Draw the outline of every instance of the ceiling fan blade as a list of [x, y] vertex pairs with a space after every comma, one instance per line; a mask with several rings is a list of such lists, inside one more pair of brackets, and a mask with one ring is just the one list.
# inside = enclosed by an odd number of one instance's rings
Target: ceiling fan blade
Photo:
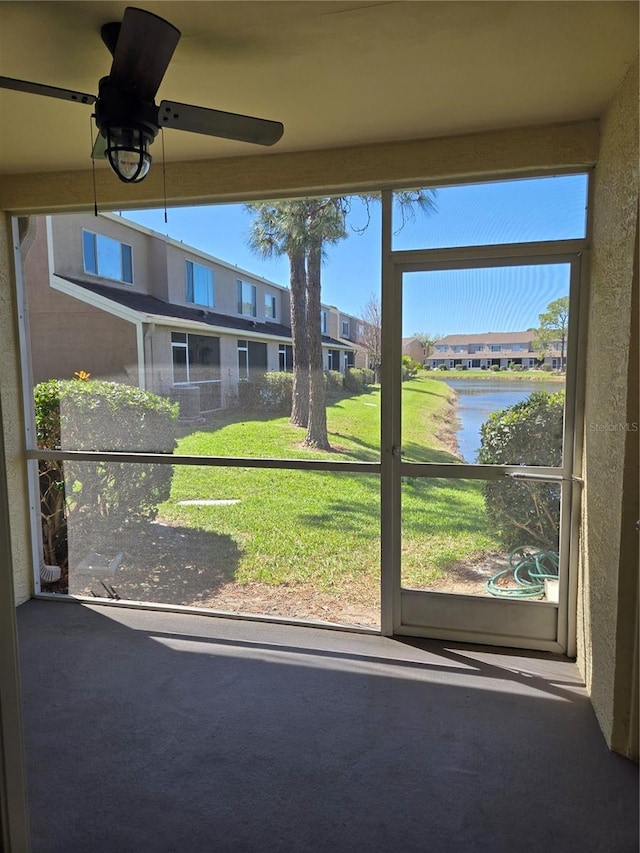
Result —
[[269, 146], [274, 144], [283, 136], [284, 126], [279, 122], [169, 101], [161, 101], [158, 112], [158, 125], [217, 137]]
[[85, 104], [93, 104], [96, 100], [96, 96], [89, 94], [42, 84], [0, 76], [0, 88], [8, 89], [50, 97], [53, 97]]
[[116, 44], [113, 61], [109, 76], [112, 81], [123, 88], [134, 88], [143, 100], [153, 101], [181, 35], [180, 31], [164, 19], [147, 11], [133, 7], [126, 7]]

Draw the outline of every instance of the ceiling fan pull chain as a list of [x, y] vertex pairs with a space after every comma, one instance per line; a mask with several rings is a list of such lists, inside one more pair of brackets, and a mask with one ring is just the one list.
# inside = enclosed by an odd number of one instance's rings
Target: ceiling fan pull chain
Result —
[[94, 202], [94, 216], [98, 217], [97, 198], [96, 179], [95, 160], [93, 156], [93, 150], [94, 146], [92, 121], [94, 117], [92, 114], [90, 117], [90, 144], [91, 154], [90, 154], [92, 166], [92, 178]]
[[164, 214], [164, 222], [166, 225], [168, 221], [167, 210], [167, 203], [166, 180], [166, 167], [165, 154], [164, 133], [164, 129], [162, 126], [160, 129], [162, 145], [162, 161], [163, 183]]

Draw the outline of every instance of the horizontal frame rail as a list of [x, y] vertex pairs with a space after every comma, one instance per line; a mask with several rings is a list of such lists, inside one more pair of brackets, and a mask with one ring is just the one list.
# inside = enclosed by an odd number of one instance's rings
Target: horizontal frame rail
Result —
[[139, 464], [181, 465], [211, 467], [230, 467], [299, 470], [343, 472], [370, 474], [380, 474], [381, 462], [357, 462], [353, 461], [337, 462], [322, 460], [313, 460], [252, 457], [233, 457], [177, 455], [160, 453], [60, 450], [38, 450], [26, 450], [26, 458], [32, 460], [106, 461], [113, 462]]
[[401, 462], [401, 476], [407, 476], [427, 478], [443, 478], [493, 480], [509, 477], [517, 479], [538, 479], [552, 481], [570, 481], [571, 477], [560, 468], [541, 466], [522, 466], [514, 465], [510, 466], [498, 465], [443, 463], [445, 464], [408, 462]]
[[427, 271], [437, 269], [473, 268], [491, 266], [554, 264], [569, 263], [589, 248], [585, 238], [571, 240], [551, 241], [445, 248], [429, 248], [397, 250], [391, 252], [391, 260], [395, 266], [401, 267], [403, 271]]

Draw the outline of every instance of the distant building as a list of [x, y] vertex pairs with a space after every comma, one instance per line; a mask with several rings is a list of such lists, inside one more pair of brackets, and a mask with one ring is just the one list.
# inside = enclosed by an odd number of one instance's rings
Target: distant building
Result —
[[[534, 346], [535, 333], [531, 331], [454, 335], [448, 335], [435, 342], [425, 364], [431, 368], [437, 368], [443, 365], [450, 369], [465, 367], [469, 369], [487, 369], [495, 365], [505, 369], [514, 364], [528, 369], [548, 365], [552, 370], [560, 369], [563, 365], [560, 341], [553, 341], [542, 359]], [[566, 347], [563, 359], [566, 364]]]
[[402, 356], [406, 355], [412, 358], [416, 362], [421, 365], [426, 364], [427, 350], [419, 338], [414, 336], [415, 337], [403, 338], [402, 341]]
[[[132, 384], [179, 401], [184, 413], [195, 416], [230, 406], [238, 395], [238, 383], [259, 372], [293, 369], [289, 289], [116, 215], [75, 214], [66, 216], [31, 218], [24, 265], [34, 381], [73, 377], [76, 370], [88, 371], [92, 377]], [[331, 306], [321, 306], [323, 369], [344, 372], [351, 366], [365, 366], [364, 354], [357, 342], [362, 321]]]

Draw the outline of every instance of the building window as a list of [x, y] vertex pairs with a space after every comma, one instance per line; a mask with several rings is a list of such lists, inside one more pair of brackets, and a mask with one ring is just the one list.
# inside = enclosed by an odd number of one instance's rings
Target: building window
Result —
[[501, 345], [497, 344], [493, 345], [491, 345], [490, 348], [491, 352], [500, 352], [501, 350]]
[[329, 370], [340, 371], [341, 362], [340, 357], [340, 350], [333, 349], [328, 351], [327, 362], [327, 369]]
[[171, 337], [172, 345], [173, 385], [188, 383], [188, 360], [187, 337], [186, 333], [181, 333], [174, 332]]
[[265, 319], [275, 320], [277, 316], [277, 312], [276, 297], [271, 294], [265, 294]]
[[237, 280], [238, 313], [245, 316], [256, 317], [257, 315], [256, 286], [240, 280]]
[[249, 369], [248, 346], [247, 340], [243, 340], [239, 339], [237, 344], [238, 358], [238, 371], [240, 380], [248, 380], [249, 376]]
[[279, 347], [279, 370], [282, 372], [291, 372], [293, 369], [293, 349], [291, 345], [281, 344]]
[[439, 345], [436, 347], [436, 351], [442, 353], [443, 353], [447, 351], [447, 346], [445, 345]]
[[321, 334], [327, 334], [328, 323], [327, 316], [327, 310], [321, 310]]
[[213, 270], [188, 260], [186, 262], [186, 302], [209, 307], [214, 307], [214, 283]]
[[267, 369], [267, 344], [263, 342], [240, 339], [238, 341], [238, 367], [240, 380], [249, 380], [251, 373], [265, 373]]
[[350, 328], [349, 321], [347, 321], [343, 320], [341, 325], [342, 331], [342, 337], [347, 338], [349, 337], [350, 332]]
[[132, 247], [107, 236], [83, 230], [82, 235], [84, 268], [85, 272], [133, 285]]
[[172, 332], [171, 337], [173, 376], [173, 385], [199, 385], [200, 412], [212, 411], [221, 408], [220, 342], [219, 338], [213, 336], [189, 334], [181, 332]]

